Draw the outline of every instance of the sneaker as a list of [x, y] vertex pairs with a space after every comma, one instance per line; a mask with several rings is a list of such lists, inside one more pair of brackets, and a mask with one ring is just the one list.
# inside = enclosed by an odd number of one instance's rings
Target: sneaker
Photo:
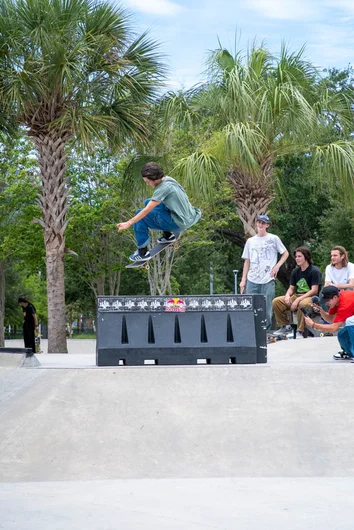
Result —
[[292, 329], [290, 325], [287, 325], [282, 327], [273, 333], [275, 334], [273, 335], [285, 335], [290, 334], [288, 333], [292, 331]]
[[351, 360], [351, 362], [354, 362], [354, 360], [351, 355], [346, 352], [342, 351], [337, 353], [336, 352], [333, 356], [333, 359], [336, 360]]
[[[298, 339], [303, 339], [305, 338], [302, 332], [297, 331], [296, 334], [295, 338]], [[294, 335], [293, 330], [291, 333], [287, 333], [287, 338], [290, 339], [294, 339]]]
[[177, 238], [176, 237], [174, 233], [164, 231], [163, 234], [163, 236], [161, 238], [157, 239], [157, 243], [160, 244], [166, 244], [170, 243], [175, 242]]
[[129, 256], [129, 258], [132, 262], [141, 261], [146, 261], [150, 259], [151, 257], [150, 252], [148, 251], [145, 252], [147, 253], [142, 254], [138, 251], [140, 250], [138, 248], [133, 254]]

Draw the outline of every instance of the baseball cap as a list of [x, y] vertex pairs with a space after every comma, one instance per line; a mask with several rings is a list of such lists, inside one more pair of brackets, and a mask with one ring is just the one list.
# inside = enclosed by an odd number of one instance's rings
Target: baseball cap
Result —
[[261, 221], [265, 223], [270, 224], [270, 220], [268, 216], [263, 214], [257, 217], [257, 221]]
[[337, 287], [333, 286], [327, 286], [322, 289], [320, 300], [329, 300], [335, 296], [338, 296], [339, 294], [339, 290]]

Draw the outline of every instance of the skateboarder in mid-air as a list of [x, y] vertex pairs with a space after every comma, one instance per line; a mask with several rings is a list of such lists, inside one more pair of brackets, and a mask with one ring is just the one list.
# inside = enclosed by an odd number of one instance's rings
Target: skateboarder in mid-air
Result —
[[135, 216], [125, 222], [117, 223], [118, 231], [127, 229], [133, 225], [138, 248], [129, 258], [132, 262], [141, 261], [147, 261], [151, 257], [148, 248], [150, 242], [149, 229], [156, 230], [161, 230], [164, 234], [156, 241], [160, 244], [166, 244], [173, 243], [179, 237], [180, 233], [195, 224], [201, 218], [201, 213], [200, 209], [192, 206], [184, 189], [175, 179], [164, 175], [163, 170], [155, 162], [148, 162], [141, 171], [142, 177], [147, 185], [153, 188], [153, 196], [145, 201], [145, 207], [137, 211]]

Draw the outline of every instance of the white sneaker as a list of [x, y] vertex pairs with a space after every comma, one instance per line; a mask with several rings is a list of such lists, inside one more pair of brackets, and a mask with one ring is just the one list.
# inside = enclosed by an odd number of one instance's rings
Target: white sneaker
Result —
[[342, 351], [339, 352], [334, 354], [333, 357], [334, 360], [338, 360], [342, 361], [342, 360], [346, 361], [351, 360], [349, 361], [354, 362], [354, 360], [349, 353]]
[[303, 339], [306, 337], [304, 337], [302, 332], [298, 331], [296, 333], [296, 339]]
[[287, 334], [292, 331], [292, 329], [290, 325], [285, 325], [273, 333], [273, 335], [282, 335]]

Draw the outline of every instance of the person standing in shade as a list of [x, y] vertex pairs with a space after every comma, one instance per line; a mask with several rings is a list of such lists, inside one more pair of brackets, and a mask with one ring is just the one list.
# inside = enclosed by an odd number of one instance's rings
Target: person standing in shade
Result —
[[331, 263], [326, 267], [325, 274], [325, 286], [335, 286], [338, 290], [349, 289], [354, 289], [354, 264], [349, 261], [347, 252], [345, 248], [341, 246], [334, 246], [331, 251]]
[[22, 307], [24, 319], [23, 326], [23, 332], [24, 342], [25, 348], [31, 348], [34, 354], [35, 352], [35, 332], [38, 332], [38, 319], [34, 305], [28, 301], [25, 297], [21, 296], [18, 299], [18, 304]]
[[[275, 293], [275, 279], [281, 266], [287, 259], [289, 254], [279, 237], [273, 234], [267, 232], [270, 225], [270, 218], [266, 215], [258, 215], [256, 223], [256, 230], [257, 234], [247, 240], [242, 256], [244, 263], [242, 278], [240, 284], [240, 290], [241, 294], [262, 294], [266, 297], [267, 327], [267, 331], [271, 331], [272, 317], [272, 303]], [[282, 257], [278, 260], [278, 254]]]

